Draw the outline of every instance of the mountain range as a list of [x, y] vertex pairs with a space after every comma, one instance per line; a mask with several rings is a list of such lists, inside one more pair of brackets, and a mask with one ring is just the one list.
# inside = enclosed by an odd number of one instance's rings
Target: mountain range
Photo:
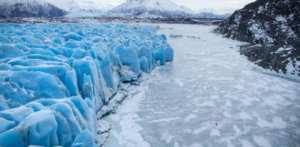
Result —
[[152, 18], [220, 18], [224, 19], [229, 17], [231, 14], [219, 15], [212, 13], [202, 12], [197, 14], [192, 10], [184, 6], [179, 6], [174, 3], [170, 0], [128, 0], [120, 5], [116, 7], [112, 6], [113, 5], [104, 4], [96, 0], [65, 0], [61, 1], [45, 0], [0, 0], [0, 18], [15, 17], [59, 17], [64, 16], [67, 14], [73, 14], [74, 16], [83, 17], [92, 13], [96, 14], [96, 17], [99, 12], [104, 13], [104, 16], [121, 17], [129, 17]]
[[201, 12], [197, 14], [192, 10], [188, 8], [185, 6], [179, 6], [169, 0], [127, 0], [127, 1], [113, 9], [108, 12], [113, 15], [131, 17], [155, 17], [176, 18], [223, 18], [223, 19], [227, 18], [231, 15], [229, 14], [222, 15], [218, 15], [211, 13], [209, 13]]

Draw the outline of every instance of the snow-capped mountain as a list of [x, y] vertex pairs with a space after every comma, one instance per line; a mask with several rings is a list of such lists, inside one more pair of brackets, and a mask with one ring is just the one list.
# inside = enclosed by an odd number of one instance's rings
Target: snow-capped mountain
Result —
[[237, 11], [229, 18], [222, 23], [215, 31], [229, 38], [252, 43], [249, 45], [241, 47], [241, 53], [247, 56], [249, 60], [254, 62], [264, 68], [273, 70], [280, 73], [296, 75], [300, 75], [300, 12], [299, 14], [300, 6], [299, 0], [257, 0], [257, 1], [247, 5], [242, 9]]
[[60, 8], [66, 10], [64, 11], [73, 12], [83, 11], [90, 12], [107, 12], [107, 11], [112, 9], [113, 7], [112, 5], [104, 4], [96, 0], [63, 0], [63, 2], [58, 1], [46, 0], [47, 2], [51, 3], [56, 6]]
[[169, 0], [127, 0], [126, 2], [111, 10], [110, 13], [118, 14], [126, 16], [143, 17], [163, 17], [176, 18], [189, 17], [193, 16], [194, 12], [188, 8], [184, 6], [179, 6]]
[[76, 11], [88, 11], [92, 12], [99, 11], [97, 12], [102, 11], [107, 11], [113, 8], [113, 6], [112, 5], [104, 4], [100, 2], [93, 0], [95, 1], [91, 0], [73, 0], [72, 3], [71, 2], [69, 6], [68, 4], [65, 10]]
[[4, 18], [21, 17], [60, 17], [65, 15], [67, 13], [63, 10], [58, 8], [51, 4], [41, 0], [8, 0], [10, 1], [4, 0], [0, 0], [0, 18]]

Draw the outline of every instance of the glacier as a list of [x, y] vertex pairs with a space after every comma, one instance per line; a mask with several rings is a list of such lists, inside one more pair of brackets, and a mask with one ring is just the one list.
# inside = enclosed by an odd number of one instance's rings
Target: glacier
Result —
[[96, 113], [110, 103], [110, 101], [114, 96], [118, 96], [118, 90], [121, 83], [133, 82], [139, 79], [144, 73], [150, 73], [155, 67], [172, 61], [174, 57], [174, 51], [167, 41], [167, 37], [156, 33], [159, 27], [143, 25], [107, 24], [85, 23], [68, 23], [64, 24], [0, 24], [0, 124], [0, 146], [20, 147], [31, 146], [42, 146], [87, 147], [96, 146], [95, 142], [95, 138], [98, 128]]

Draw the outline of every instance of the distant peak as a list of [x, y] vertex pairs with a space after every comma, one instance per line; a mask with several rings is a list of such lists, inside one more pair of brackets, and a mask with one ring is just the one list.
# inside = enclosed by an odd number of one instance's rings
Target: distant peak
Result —
[[193, 11], [185, 6], [179, 6], [169, 0], [127, 0], [127, 1], [118, 6], [110, 11], [112, 13], [116, 13], [123, 14], [127, 16], [152, 16], [171, 17], [187, 17], [193, 15], [194, 13]]

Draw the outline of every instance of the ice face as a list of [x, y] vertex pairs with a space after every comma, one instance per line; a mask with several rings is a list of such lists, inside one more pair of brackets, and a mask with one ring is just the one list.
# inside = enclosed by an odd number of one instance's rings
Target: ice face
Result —
[[1, 24], [0, 49], [0, 146], [22, 147], [29, 146], [83, 146], [90, 147], [95, 145], [95, 136], [97, 132], [96, 112], [109, 103], [110, 98], [117, 93], [120, 82], [130, 82], [136, 80], [142, 75], [143, 71], [149, 73], [156, 65], [158, 59], [160, 63], [170, 62], [173, 58], [173, 53], [172, 48], [166, 43], [166, 37], [156, 34], [157, 28], [152, 26], [141, 25], [107, 24], [93, 24], [80, 23], [76, 24], [43, 24], [39, 25], [29, 24], [22, 25], [12, 24]]
[[132, 48], [128, 48], [123, 45], [119, 45], [121, 46], [117, 46], [114, 50], [115, 50], [115, 54], [119, 57], [119, 59], [121, 62], [126, 68], [123, 68], [123, 73], [121, 77], [121, 80], [125, 82], [135, 80], [139, 77], [140, 70], [140, 66], [138, 57], [136, 53]]
[[54, 112], [47, 110], [43, 110], [32, 114], [27, 117], [16, 127], [5, 132], [1, 134], [0, 135], [0, 142], [1, 146], [28, 146], [29, 144], [45, 146], [55, 146], [59, 144], [58, 139], [56, 133], [57, 128], [57, 124], [54, 116]]
[[0, 119], [1, 126], [0, 127], [1, 127], [0, 130], [0, 134], [10, 129], [15, 127], [15, 122], [11, 121], [1, 118]]
[[129, 97], [119, 108], [117, 113], [104, 118], [113, 125], [112, 134], [105, 147], [125, 146], [182, 147], [228, 147], [235, 146], [239, 147], [274, 146], [299, 146], [300, 100], [300, 83], [288, 79], [279, 77], [275, 74], [258, 68], [238, 53], [238, 46], [244, 43], [224, 38], [223, 37], [209, 32], [216, 26], [182, 25], [161, 25], [162, 28], [173, 28], [158, 31], [168, 36], [172, 34], [181, 34], [185, 36], [199, 36], [200, 40], [186, 37], [178, 38], [168, 37], [168, 42], [174, 49], [176, 58], [172, 64], [167, 64], [154, 70], [149, 77], [145, 76], [146, 81], [135, 87], [131, 87]]

